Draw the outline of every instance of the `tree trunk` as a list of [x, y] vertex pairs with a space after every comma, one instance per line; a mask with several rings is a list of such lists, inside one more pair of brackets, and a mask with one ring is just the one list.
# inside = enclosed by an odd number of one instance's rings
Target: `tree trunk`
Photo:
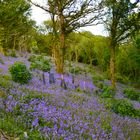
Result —
[[88, 58], [91, 60], [89, 60], [90, 62], [90, 66], [92, 66], [93, 59], [91, 58], [93, 57]]
[[116, 88], [115, 74], [115, 46], [113, 46], [113, 43], [111, 47], [110, 45], [110, 72], [111, 80], [111, 84], [114, 89]]
[[65, 28], [64, 21], [64, 17], [62, 12], [61, 11], [59, 15], [60, 23], [60, 47], [58, 53], [59, 51], [59, 59], [58, 57], [59, 61], [58, 69], [57, 70], [59, 71], [57, 72], [63, 74], [64, 72], [64, 63], [65, 49]]
[[76, 59], [76, 63], [78, 63], [78, 52], [79, 51], [75, 50], [75, 53], [76, 57], [75, 55]]
[[14, 34], [13, 46], [13, 51], [15, 51], [16, 41], [16, 36]]
[[63, 32], [62, 32], [60, 36], [60, 45], [61, 43], [60, 48], [60, 68], [59, 66], [60, 70], [59, 68], [60, 73], [62, 73], [63, 75], [64, 71], [64, 62], [65, 48], [65, 36]]

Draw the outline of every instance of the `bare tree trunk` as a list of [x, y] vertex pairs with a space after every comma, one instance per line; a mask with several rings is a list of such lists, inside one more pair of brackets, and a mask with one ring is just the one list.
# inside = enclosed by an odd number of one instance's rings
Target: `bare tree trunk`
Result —
[[75, 55], [76, 59], [76, 63], [78, 63], [78, 52], [79, 51], [75, 50], [75, 53], [76, 57]]
[[13, 51], [15, 51], [16, 41], [16, 35], [14, 35], [14, 39], [13, 46]]
[[65, 49], [65, 34], [62, 32], [60, 36], [60, 45], [61, 43], [60, 48], [60, 63], [59, 72], [63, 74], [64, 72], [64, 63]]
[[93, 60], [91, 56], [90, 56], [89, 60], [90, 58], [89, 62], [90, 60], [90, 66], [92, 66], [92, 64]]
[[44, 86], [46, 84], [45, 75], [43, 71], [42, 75], [42, 79]]
[[[115, 47], [114, 46], [110, 46], [110, 69], [111, 83], [113, 88], [115, 89], [116, 87], [115, 74]], [[112, 43], [112, 45], [113, 45], [113, 44]]]
[[65, 31], [64, 18], [63, 13], [61, 11], [61, 9], [59, 14], [60, 24], [60, 48], [58, 52], [59, 52], [59, 57], [60, 55], [59, 60], [60, 64], [59, 62], [58, 73], [59, 73], [63, 74], [64, 72], [64, 63], [65, 49]]

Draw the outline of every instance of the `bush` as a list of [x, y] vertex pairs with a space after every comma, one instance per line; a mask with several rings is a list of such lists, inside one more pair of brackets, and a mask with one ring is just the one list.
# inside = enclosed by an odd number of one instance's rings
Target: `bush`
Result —
[[93, 83], [96, 84], [98, 83], [96, 82], [103, 81], [104, 81], [104, 77], [100, 75], [94, 75], [92, 79], [93, 79]]
[[18, 83], [25, 84], [29, 82], [29, 81], [32, 77], [31, 73], [29, 71], [26, 67], [26, 65], [22, 62], [15, 62], [9, 69], [10, 72], [12, 77], [12, 80]]
[[104, 99], [100, 98], [100, 103], [103, 103], [106, 108], [110, 110], [112, 107], [112, 102], [113, 102], [112, 98], [108, 98]]
[[132, 103], [125, 99], [117, 99], [112, 102], [112, 107], [111, 108], [114, 112], [123, 116], [131, 116], [135, 117], [136, 115], [136, 110], [134, 109], [132, 104], [130, 104]]
[[41, 69], [42, 71], [49, 72], [51, 68], [51, 66], [48, 60], [44, 59], [43, 58], [41, 65]]
[[4, 64], [4, 62], [2, 58], [0, 56], [0, 63], [3, 64]]
[[135, 112], [137, 118], [140, 118], [140, 109], [136, 109]]
[[17, 56], [15, 51], [11, 51], [10, 56], [14, 57], [18, 57]]
[[79, 74], [80, 72], [80, 68], [78, 67], [72, 68], [74, 67], [70, 68], [70, 73], [75, 74]]
[[30, 68], [31, 70], [36, 69], [43, 70], [41, 71], [49, 72], [51, 68], [51, 66], [49, 60], [46, 59], [42, 56], [37, 56], [35, 57], [33, 56], [28, 59], [29, 60], [33, 63], [31, 63]]
[[39, 65], [40, 66], [37, 62], [32, 62], [30, 65], [30, 70], [39, 69], [40, 69]]
[[5, 52], [5, 56], [9, 56], [17, 58], [15, 57], [17, 57], [16, 52], [15, 50], [8, 50]]
[[122, 83], [126, 83], [130, 82], [129, 78], [126, 76], [122, 75], [119, 73], [118, 72], [115, 76], [117, 81], [118, 81]]
[[36, 55], [31, 55], [28, 59], [28, 61], [33, 62], [35, 61], [36, 57]]
[[37, 55], [36, 58], [37, 61], [41, 61], [44, 60], [44, 56], [40, 55]]
[[129, 88], [126, 88], [126, 90], [125, 88], [123, 92], [129, 99], [134, 100], [138, 100], [140, 96], [140, 94], [133, 89]]
[[115, 95], [115, 91], [112, 87], [104, 86], [103, 91], [103, 93], [101, 95], [102, 98], [113, 98]]
[[102, 82], [97, 82], [99, 83], [95, 83], [96, 87], [97, 87], [101, 89], [105, 88], [104, 87], [104, 83]]

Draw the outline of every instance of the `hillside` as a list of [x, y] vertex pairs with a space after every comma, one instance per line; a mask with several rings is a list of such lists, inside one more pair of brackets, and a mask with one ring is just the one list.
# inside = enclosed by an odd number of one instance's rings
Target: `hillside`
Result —
[[[115, 91], [110, 88], [110, 81], [108, 80], [101, 79], [102, 75], [100, 75], [92, 68], [87, 65], [81, 64], [72, 64], [80, 69], [76, 73], [72, 73], [68, 72], [68, 67], [66, 67], [66, 72], [64, 75], [64, 79], [66, 84], [66, 88], [61, 87], [61, 75], [57, 74], [54, 69], [54, 65], [50, 58], [46, 57], [51, 63], [52, 66], [51, 73], [54, 73], [55, 83], [51, 84], [49, 82], [49, 73], [36, 69], [31, 70], [32, 75], [32, 79], [26, 84], [19, 84], [13, 81], [8, 69], [16, 61], [21, 61], [25, 63], [28, 68], [30, 68], [31, 61], [28, 61], [30, 57], [19, 57], [15, 58], [11, 57], [1, 56], [1, 60], [4, 62], [0, 64], [0, 110], [0, 120], [1, 140], [4, 135], [10, 140], [15, 139], [20, 139], [22, 140], [27, 139], [31, 140], [58, 139], [70, 140], [74, 139], [87, 140], [85, 139], [120, 140], [126, 140], [130, 139], [135, 140], [140, 140], [140, 92], [131, 89], [127, 86], [119, 83], [117, 85], [117, 90]], [[134, 96], [138, 94], [139, 99], [133, 99], [127, 94], [131, 91]], [[45, 77], [45, 82], [44, 84], [43, 77], [43, 72]], [[72, 77], [74, 74], [74, 84], [72, 81]], [[124, 95], [124, 90], [127, 91]], [[86, 68], [86, 74], [84, 73]]]

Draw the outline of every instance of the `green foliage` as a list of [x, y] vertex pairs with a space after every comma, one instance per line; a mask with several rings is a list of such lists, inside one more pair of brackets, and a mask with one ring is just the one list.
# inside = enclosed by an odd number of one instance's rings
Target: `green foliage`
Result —
[[101, 97], [104, 98], [113, 98], [115, 95], [115, 91], [112, 87], [104, 86], [103, 89], [103, 93], [101, 93]]
[[29, 82], [30, 79], [31, 81], [32, 77], [32, 76], [28, 69], [27, 69], [25, 64], [22, 62], [15, 62], [9, 69], [10, 74], [11, 72], [12, 80], [14, 81], [21, 84], [25, 84]]
[[135, 117], [136, 116], [136, 112], [131, 102], [125, 99], [117, 99], [112, 102], [112, 107], [111, 107], [114, 112], [123, 116], [130, 116]]
[[[19, 45], [20, 47], [19, 42], [22, 41], [22, 46], [27, 46], [27, 43], [31, 42], [32, 39], [31, 34], [32, 33], [31, 30], [33, 30], [32, 25], [33, 25], [33, 21], [31, 20], [29, 20], [30, 8], [31, 5], [26, 1], [24, 0], [5, 0], [0, 2], [0, 22], [0, 36], [2, 36], [1, 39], [1, 45], [5, 50], [11, 48], [9, 49], [13, 48], [17, 49], [17, 48]], [[16, 56], [14, 52], [12, 52], [11, 56], [15, 57]], [[24, 37], [24, 42], [23, 39], [23, 35]], [[10, 11], [12, 12], [9, 12]]]
[[4, 64], [4, 62], [2, 58], [0, 56], [0, 63], [3, 64]]
[[40, 66], [37, 62], [33, 62], [30, 64], [30, 68], [31, 70], [36, 69], [40, 69], [39, 65]]
[[122, 83], [126, 83], [130, 82], [129, 77], [128, 77], [124, 75], [119, 74], [121, 73], [116, 73], [115, 78], [116, 76], [116, 80]]
[[79, 87], [77, 87], [76, 90], [76, 92], [82, 92], [81, 88]]
[[125, 83], [127, 83], [131, 80], [132, 81], [138, 81], [140, 76], [140, 59], [139, 50], [134, 46], [136, 45], [132, 44], [130, 46], [129, 42], [126, 44], [119, 47], [121, 48], [119, 48], [116, 60], [116, 65], [117, 73], [116, 77], [118, 81]]
[[0, 90], [0, 98], [2, 98], [6, 97], [6, 93]]
[[9, 75], [4, 75], [2, 76], [4, 80], [9, 81], [11, 80], [11, 76]]
[[47, 72], [49, 72], [51, 68], [50, 61], [46, 59], [43, 59], [41, 65], [41, 70]]
[[70, 67], [70, 72], [74, 74], [79, 74], [80, 72], [80, 68], [79, 67], [75, 67], [75, 69], [73, 66], [71, 69]]
[[102, 120], [102, 128], [109, 133], [110, 132], [112, 131], [112, 128], [109, 122], [107, 121], [109, 120]]
[[104, 83], [102, 82], [98, 82], [94, 85], [97, 85], [95, 86], [101, 89], [105, 88], [104, 87]]
[[9, 90], [12, 86], [9, 80], [10, 78], [7, 77], [9, 76], [2, 75], [4, 76], [0, 76], [0, 86], [4, 88]]
[[36, 57], [36, 55], [31, 55], [28, 59], [28, 61], [33, 62], [35, 61]]
[[103, 103], [104, 104], [106, 108], [110, 110], [112, 107], [112, 103], [114, 99], [110, 98], [107, 98], [103, 99], [105, 98], [100, 98], [100, 103]]
[[93, 83], [96, 84], [100, 81], [104, 81], [104, 77], [101, 75], [94, 75], [92, 79], [93, 79]]
[[109, 59], [110, 53], [109, 55], [108, 41], [106, 37], [102, 36], [96, 36], [91, 33], [92, 32], [85, 31], [84, 32], [78, 33], [71, 33], [69, 37], [70, 42], [71, 46], [70, 46], [68, 51], [67, 52], [68, 59], [73, 61], [80, 62], [88, 64], [90, 64], [90, 66], [94, 65], [98, 65], [103, 71], [107, 70], [109, 63]]
[[29, 59], [32, 63], [31, 62], [30, 68], [31, 70], [36, 69], [43, 70], [41, 71], [49, 72], [51, 68], [50, 61], [44, 58], [45, 57], [40, 55], [38, 56], [33, 56], [29, 58], [31, 59]]
[[129, 99], [134, 100], [139, 100], [140, 94], [140, 93], [136, 92], [134, 89], [130, 88], [126, 88], [126, 90], [125, 88], [123, 92]]
[[42, 99], [44, 95], [42, 94], [35, 93], [32, 93], [25, 95], [23, 99], [25, 103], [29, 103], [32, 99]]
[[4, 72], [3, 71], [2, 67], [1, 69], [0, 67], [0, 73]]
[[[13, 117], [8, 114], [9, 115], [6, 115], [2, 114], [2, 111], [1, 114], [0, 115], [1, 115], [0, 120], [0, 129], [1, 129], [6, 132], [9, 134], [7, 135], [15, 135], [13, 136], [17, 137], [22, 134], [20, 133], [23, 133], [23, 129], [24, 130], [22, 126], [19, 124], [17, 124]], [[4, 117], [4, 119], [1, 118], [2, 117]]]
[[9, 56], [17, 58], [15, 57], [17, 57], [16, 53], [17, 52], [12, 50], [9, 54]]
[[14, 116], [12, 116], [12, 115], [8, 113], [0, 112], [0, 129], [4, 131], [2, 132], [6, 132], [8, 135], [8, 139], [12, 140], [15, 139], [15, 140], [17, 139], [24, 140], [26, 139], [24, 133], [25, 132], [26, 132], [30, 140], [38, 139], [43, 140], [44, 140], [44, 138], [42, 134], [41, 133], [41, 132], [34, 130], [31, 132], [30, 133], [30, 128], [22, 122], [21, 124], [20, 120], [14, 118]]
[[135, 109], [135, 114], [136, 118], [140, 118], [140, 109]]

